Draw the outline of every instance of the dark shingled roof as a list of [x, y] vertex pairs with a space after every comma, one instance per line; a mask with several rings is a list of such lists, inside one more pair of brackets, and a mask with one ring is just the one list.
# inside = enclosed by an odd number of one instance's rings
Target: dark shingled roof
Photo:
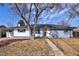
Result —
[[20, 26], [25, 26], [25, 24], [23, 20], [20, 20], [17, 25], [20, 24]]
[[[37, 27], [38, 29], [41, 28], [45, 27], [50, 29], [51, 30], [72, 30], [76, 28], [77, 27], [73, 27], [60, 25], [48, 24], [38, 24]], [[30, 25], [33, 27], [34, 25], [35, 24]]]
[[0, 28], [6, 28], [6, 26], [2, 25], [1, 24]]
[[7, 27], [3, 25], [0, 25], [0, 31], [4, 31]]
[[[55, 30], [72, 30], [76, 28], [77, 27], [72, 27], [60, 25], [56, 25], [46, 24], [38, 24], [37, 27], [37, 29], [40, 29], [41, 27], [41, 29], [45, 27], [46, 29]], [[17, 27], [11, 27], [5, 28], [6, 31], [10, 31], [8, 30], [13, 31], [14, 29], [21, 28], [27, 28], [27, 26], [20, 26], [22, 27], [15, 26]], [[31, 25], [32, 29], [33, 29], [34, 24]]]

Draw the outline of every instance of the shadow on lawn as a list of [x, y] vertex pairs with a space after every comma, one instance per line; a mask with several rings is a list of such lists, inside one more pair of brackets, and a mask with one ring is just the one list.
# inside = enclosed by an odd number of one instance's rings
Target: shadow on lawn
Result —
[[27, 39], [12, 39], [10, 40], [6, 40], [0, 41], [0, 47], [2, 47], [14, 42], [18, 41], [22, 41]]

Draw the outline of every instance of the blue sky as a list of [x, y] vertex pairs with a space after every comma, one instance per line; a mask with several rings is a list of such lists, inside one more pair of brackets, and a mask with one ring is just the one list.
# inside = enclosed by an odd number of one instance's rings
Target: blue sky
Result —
[[18, 23], [19, 17], [12, 14], [10, 10], [9, 12], [9, 8], [8, 10], [7, 6], [0, 6], [0, 25], [5, 25], [6, 26], [10, 23], [12, 23], [12, 25], [16, 26], [17, 21]]
[[[47, 13], [47, 11], [43, 12], [41, 16], [39, 18], [39, 23], [44, 24], [57, 24], [61, 23], [62, 20], [66, 20], [68, 17], [67, 12], [66, 14], [67, 9], [65, 9], [61, 11], [58, 13], [59, 12], [54, 13], [51, 9], [51, 11]], [[5, 25], [6, 26], [10, 23], [12, 23], [13, 26], [16, 26], [18, 21], [21, 19], [16, 15], [12, 15], [11, 11], [7, 8], [7, 4], [6, 6], [0, 6], [0, 25]], [[79, 17], [77, 17], [69, 21], [69, 25], [72, 26], [78, 26], [79, 24]], [[33, 20], [30, 21], [33, 23]], [[33, 17], [32, 15], [32, 17], [31, 20]], [[50, 14], [52, 15], [49, 15]]]

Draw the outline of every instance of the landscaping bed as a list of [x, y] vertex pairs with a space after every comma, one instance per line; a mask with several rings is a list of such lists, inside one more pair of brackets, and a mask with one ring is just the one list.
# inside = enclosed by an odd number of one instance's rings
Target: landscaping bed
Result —
[[[20, 40], [20, 41], [18, 40], [16, 41], [16, 40], [13, 42], [13, 41], [7, 41], [5, 43], [7, 43], [7, 44], [4, 45], [2, 42], [2, 46], [0, 46], [0, 54], [1, 56], [51, 56], [51, 55], [54, 55], [54, 54], [52, 50], [51, 47], [48, 46], [48, 44], [45, 42], [45, 40], [42, 40], [42, 39], [36, 39], [36, 40]], [[9, 42], [8, 44], [7, 42]], [[11, 43], [10, 42], [11, 42]]]

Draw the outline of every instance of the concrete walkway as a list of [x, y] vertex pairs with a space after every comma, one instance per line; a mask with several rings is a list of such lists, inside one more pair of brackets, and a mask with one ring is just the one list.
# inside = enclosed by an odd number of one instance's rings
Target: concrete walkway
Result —
[[0, 38], [0, 41], [9, 40], [11, 39], [9, 38]]
[[57, 48], [55, 44], [52, 44], [54, 43], [49, 40], [50, 39], [45, 39], [46, 41], [52, 49], [54, 52], [55, 56], [65, 56], [63, 52], [58, 48]]

